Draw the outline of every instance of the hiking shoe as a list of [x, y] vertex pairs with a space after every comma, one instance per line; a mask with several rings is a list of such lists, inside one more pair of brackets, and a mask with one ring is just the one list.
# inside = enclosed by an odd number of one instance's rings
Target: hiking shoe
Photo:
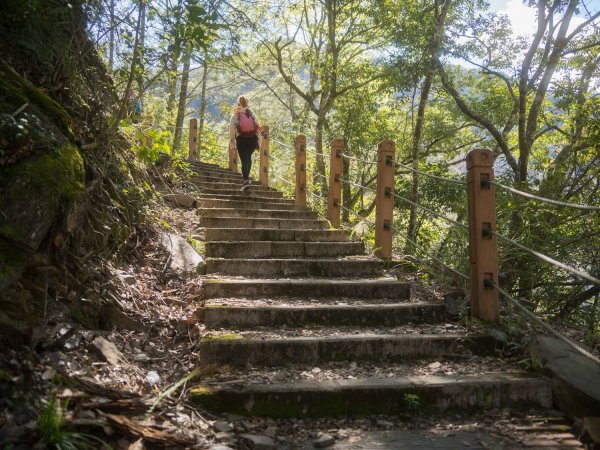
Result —
[[250, 188], [251, 184], [251, 181], [249, 180], [245, 180], [243, 183], [243, 185], [240, 190], [243, 191], [244, 191]]

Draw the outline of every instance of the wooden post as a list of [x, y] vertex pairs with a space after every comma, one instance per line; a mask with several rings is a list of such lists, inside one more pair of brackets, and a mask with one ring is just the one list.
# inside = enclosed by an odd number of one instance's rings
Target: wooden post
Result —
[[343, 165], [344, 143], [344, 139], [333, 139], [331, 144], [330, 165], [329, 183], [328, 204], [327, 217], [332, 228], [339, 228], [340, 224], [340, 215], [341, 193], [342, 183], [340, 179], [343, 174]]
[[392, 258], [393, 218], [394, 200], [393, 196], [394, 188], [394, 181], [395, 169], [394, 165], [395, 157], [395, 142], [388, 140], [383, 140], [378, 145], [377, 187], [376, 201], [375, 242], [375, 255], [380, 258], [388, 259]]
[[296, 206], [306, 206], [307, 187], [306, 184], [306, 137], [303, 135], [298, 135], [295, 139], [295, 152], [296, 156], [295, 167], [296, 174], [295, 201]]
[[198, 153], [197, 146], [198, 148], [197, 135], [197, 119], [191, 118], [189, 124], [189, 157], [188, 155], [189, 160], [196, 161], [198, 160]]
[[269, 178], [269, 142], [270, 138], [269, 133], [269, 127], [265, 125], [262, 128], [262, 133], [263, 137], [260, 151], [259, 174], [259, 181], [262, 186], [268, 186]]
[[229, 170], [234, 173], [237, 173], [237, 150], [235, 147], [231, 146], [229, 148]]
[[489, 183], [494, 179], [493, 162], [493, 153], [489, 149], [472, 149], [467, 156], [467, 178], [468, 200], [469, 231], [470, 273], [470, 292], [471, 312], [473, 316], [484, 320], [497, 322], [499, 318], [499, 290], [493, 285], [498, 283], [497, 243], [496, 238], [490, 231], [495, 231], [496, 227], [495, 194], [495, 186]]

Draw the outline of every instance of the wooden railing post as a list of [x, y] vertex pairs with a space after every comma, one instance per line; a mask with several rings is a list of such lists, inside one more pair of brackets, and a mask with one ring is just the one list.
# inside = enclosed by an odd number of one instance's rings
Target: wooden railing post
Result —
[[388, 140], [383, 140], [378, 145], [377, 187], [376, 200], [375, 241], [375, 255], [380, 258], [389, 259], [392, 257], [393, 219], [394, 199], [393, 195], [394, 189], [394, 181], [395, 169], [394, 165], [395, 157], [395, 142]]
[[189, 124], [189, 157], [188, 155], [189, 160], [195, 161], [198, 160], [198, 151], [197, 146], [198, 148], [197, 135], [197, 119], [191, 118]]
[[259, 175], [259, 181], [262, 186], [268, 186], [269, 180], [269, 142], [270, 138], [269, 133], [269, 127], [265, 125], [262, 128], [262, 133], [263, 137], [260, 152]]
[[496, 238], [491, 232], [496, 230], [495, 190], [495, 186], [489, 183], [494, 179], [492, 151], [480, 148], [471, 150], [467, 156], [467, 178], [468, 200], [469, 231], [470, 273], [470, 292], [471, 312], [473, 316], [484, 320], [497, 322], [499, 318], [499, 292], [495, 285], [498, 281], [497, 243]]
[[234, 147], [230, 145], [229, 150], [229, 170], [234, 173], [237, 173], [237, 149]]
[[296, 156], [295, 167], [296, 174], [295, 195], [295, 202], [296, 206], [306, 206], [307, 187], [306, 184], [306, 137], [303, 135], [298, 135], [295, 139], [295, 152]]
[[340, 179], [343, 173], [343, 165], [344, 143], [344, 139], [333, 139], [331, 144], [330, 167], [328, 204], [327, 217], [332, 228], [339, 228], [340, 224], [341, 185], [342, 183]]

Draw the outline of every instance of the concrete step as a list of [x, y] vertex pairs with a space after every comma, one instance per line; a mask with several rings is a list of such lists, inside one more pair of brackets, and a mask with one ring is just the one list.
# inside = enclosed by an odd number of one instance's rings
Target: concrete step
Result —
[[229, 217], [254, 218], [303, 219], [310, 219], [317, 220], [319, 215], [315, 212], [307, 210], [302, 211], [292, 210], [268, 209], [247, 209], [225, 208], [201, 208], [197, 208], [197, 214], [202, 217]]
[[237, 385], [200, 385], [190, 390], [190, 399], [208, 410], [235, 413], [248, 416], [286, 417], [290, 418], [382, 414], [409, 416], [446, 411], [511, 408], [520, 409], [531, 407], [552, 408], [552, 397], [551, 386], [548, 380], [519, 373], [494, 373], [463, 376], [440, 376], [436, 375], [381, 379], [340, 380], [325, 382], [260, 383], [249, 383]]
[[243, 181], [242, 177], [235, 174], [225, 174], [227, 173], [219, 174], [211, 174], [207, 172], [207, 173], [196, 174], [189, 179], [193, 183], [221, 183], [219, 182], [234, 183], [240, 185]]
[[222, 242], [206, 242], [205, 246], [206, 250], [206, 256], [210, 257], [225, 258], [262, 258], [285, 257], [330, 257], [360, 255], [364, 255], [365, 250], [363, 242], [303, 242], [253, 241], [236, 241]]
[[445, 308], [443, 304], [435, 303], [406, 303], [402, 304], [387, 304], [351, 306], [330, 305], [324, 306], [290, 306], [244, 307], [213, 305], [199, 308], [196, 313], [199, 321], [203, 323], [209, 328], [249, 328], [258, 326], [277, 327], [285, 326], [293, 328], [308, 325], [337, 326], [376, 326], [389, 327], [411, 323], [440, 323], [445, 317]]
[[428, 358], [439, 358], [469, 352], [479, 354], [489, 354], [493, 352], [495, 345], [494, 337], [483, 335], [466, 335], [461, 333], [433, 335], [419, 334], [400, 335], [392, 334], [360, 334], [306, 337], [244, 338], [238, 334], [203, 337], [199, 342], [199, 366], [204, 367], [215, 365], [226, 365], [231, 367], [258, 366], [280, 366], [288, 363], [303, 364], [317, 364], [330, 361], [379, 361], [392, 362]]
[[250, 197], [256, 196], [272, 198], [283, 198], [283, 193], [278, 191], [270, 190], [265, 190], [262, 186], [260, 190], [257, 190], [253, 187], [244, 191], [240, 191], [241, 183], [232, 189], [228, 189], [218, 188], [217, 189], [202, 187], [200, 195], [201, 197], [205, 196], [210, 195], [211, 197], [216, 195], [223, 196], [238, 196], [240, 195]]
[[[197, 199], [216, 200], [246, 201], [265, 202], [273, 204], [286, 204], [295, 205], [295, 201], [292, 199], [282, 198], [281, 196], [277, 197], [269, 196], [263, 196], [261, 192], [241, 191], [237, 191], [235, 195], [227, 194], [208, 194], [201, 192], [196, 195]], [[267, 194], [277, 193], [277, 191], [272, 191]]]
[[388, 299], [396, 301], [406, 300], [410, 298], [410, 283], [396, 280], [386, 279], [375, 280], [365, 279], [353, 280], [293, 279], [282, 280], [276, 279], [204, 279], [204, 298], [244, 297], [249, 298], [282, 297], [326, 297], [371, 299], [369, 298]]
[[270, 199], [259, 201], [253, 199], [249, 200], [218, 199], [210, 198], [198, 198], [196, 201], [198, 207], [205, 208], [220, 208], [246, 210], [284, 210], [307, 211], [309, 208], [302, 206], [297, 206], [293, 203], [284, 201], [277, 199]]
[[324, 258], [304, 259], [228, 259], [206, 258], [206, 274], [218, 273], [232, 276], [267, 277], [344, 277], [352, 278], [376, 276], [381, 274], [386, 265], [384, 261], [373, 259], [328, 259]]
[[205, 237], [206, 241], [270, 241], [292, 241], [315, 242], [346, 242], [350, 240], [349, 233], [345, 230], [298, 230], [276, 229], [259, 229], [225, 228], [219, 229], [215, 228], [205, 229]]
[[220, 166], [216, 164], [209, 163], [202, 161], [186, 159], [186, 162], [191, 165], [193, 169], [196, 168], [204, 168], [210, 170], [228, 170], [224, 167]]
[[267, 229], [292, 229], [315, 230], [326, 230], [329, 224], [323, 220], [319, 220], [284, 218], [254, 218], [232, 217], [207, 217], [201, 216], [199, 219], [199, 226], [207, 228], [244, 228]]
[[[242, 184], [241, 179], [239, 182], [228, 182], [224, 181], [214, 182], [193, 182], [193, 184], [201, 190], [208, 189], [224, 191], [225, 190], [237, 190], [239, 194]], [[270, 191], [271, 189], [270, 187], [253, 184], [247, 191], [255, 191], [259, 192], [266, 191]]]

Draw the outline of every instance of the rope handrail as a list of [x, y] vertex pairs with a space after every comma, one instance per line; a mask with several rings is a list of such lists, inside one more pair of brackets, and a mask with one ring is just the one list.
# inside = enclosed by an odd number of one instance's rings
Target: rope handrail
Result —
[[531, 249], [507, 237], [492, 230], [488, 230], [486, 231], [506, 242], [511, 244], [543, 261], [562, 269], [572, 274], [591, 282], [592, 284], [600, 285], [600, 279], [596, 278], [584, 271], [575, 268], [554, 259], [548, 256]]
[[308, 193], [314, 196], [323, 200], [327, 200], [327, 198], [323, 196], [318, 194], [311, 190], [307, 188], [306, 191]]
[[296, 149], [292, 146], [288, 144], [286, 144], [272, 137], [270, 137], [270, 141], [274, 142], [282, 146], [292, 150], [294, 150]]
[[278, 179], [290, 185], [295, 187], [295, 184], [284, 178], [280, 176], [275, 173], [273, 173], [273, 176]]
[[468, 231], [468, 226], [449, 218], [442, 214], [434, 211], [424, 206], [410, 200], [394, 192], [392, 194], [393, 196], [402, 200], [433, 215], [443, 219], [454, 225], [467, 231]]
[[398, 166], [402, 167], [414, 173], [418, 173], [425, 176], [442, 181], [457, 184], [463, 186], [467, 185], [465, 181], [456, 180], [439, 176], [422, 171], [401, 163], [395, 160], [394, 164]]
[[449, 266], [443, 261], [439, 258], [427, 252], [424, 248], [419, 245], [414, 241], [406, 236], [404, 233], [400, 232], [396, 227], [390, 226], [391, 229], [400, 235], [408, 242], [415, 247], [419, 251], [447, 269], [466, 280], [470, 280], [470, 277], [455, 269]]
[[487, 181], [487, 183], [494, 185], [500, 188], [529, 199], [535, 200], [551, 204], [557, 206], [569, 207], [570, 208], [586, 210], [600, 211], [600, 206], [589, 205], [583, 204], [578, 204], [556, 200], [545, 198], [504, 185], [496, 181]]
[[339, 180], [343, 182], [354, 186], [371, 192], [376, 193], [377, 193], [376, 190], [367, 187], [353, 182], [348, 180], [341, 177], [338, 177]]
[[344, 210], [350, 213], [373, 226], [375, 226], [375, 223], [372, 221], [360, 215], [354, 211], [340, 204], [339, 203], [339, 207]]
[[374, 161], [370, 161], [366, 160], [353, 156], [348, 155], [346, 154], [341, 155], [345, 158], [352, 160], [353, 160], [367, 164], [373, 165], [377, 165], [378, 163]]
[[493, 282], [492, 283], [504, 297], [512, 303], [523, 313], [557, 338], [564, 342], [583, 355], [600, 364], [600, 359], [585, 349], [581, 346], [565, 336], [561, 333], [545, 322], [534, 313], [525, 307], [516, 299], [503, 289], [499, 287], [497, 283]]

